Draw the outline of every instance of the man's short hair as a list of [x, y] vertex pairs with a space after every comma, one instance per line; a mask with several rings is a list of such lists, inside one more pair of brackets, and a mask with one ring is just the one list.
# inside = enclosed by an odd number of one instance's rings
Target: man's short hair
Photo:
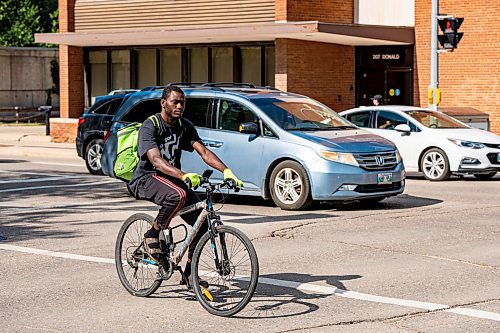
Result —
[[163, 91], [161, 99], [167, 99], [173, 91], [179, 93], [183, 96], [185, 95], [181, 88], [177, 87], [179, 86], [172, 85], [168, 85], [170, 86], [165, 87]]

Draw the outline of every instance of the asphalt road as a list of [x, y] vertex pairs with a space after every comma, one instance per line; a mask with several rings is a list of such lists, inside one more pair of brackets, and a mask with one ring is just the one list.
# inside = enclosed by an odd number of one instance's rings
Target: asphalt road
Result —
[[0, 153], [0, 332], [355, 332], [500, 332], [500, 176], [486, 182], [469, 178], [433, 183], [417, 178], [408, 179], [405, 194], [384, 201], [377, 207], [323, 204], [306, 211], [294, 212], [283, 211], [260, 199], [247, 197], [230, 197], [223, 206], [218, 204], [224, 223], [241, 229], [252, 239], [260, 260], [260, 282], [252, 301], [236, 318], [221, 318], [210, 315], [199, 305], [192, 293], [177, 285], [179, 276], [175, 275], [151, 297], [141, 298], [130, 296], [119, 283], [113, 262], [115, 239], [122, 222], [134, 212], [156, 213], [155, 205], [131, 198], [121, 182], [104, 177], [92, 176], [87, 173], [82, 160], [76, 158], [39, 157], [35, 158], [4, 156]]

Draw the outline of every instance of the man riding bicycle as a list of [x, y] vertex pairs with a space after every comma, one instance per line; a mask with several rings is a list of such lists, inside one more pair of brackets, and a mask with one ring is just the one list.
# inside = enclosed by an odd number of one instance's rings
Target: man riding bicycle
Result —
[[[144, 245], [151, 258], [157, 262], [163, 260], [159, 240], [160, 230], [167, 228], [171, 220], [182, 207], [198, 203], [200, 200], [193, 190], [187, 186], [186, 182], [191, 184], [191, 188], [196, 188], [200, 183], [200, 174], [182, 171], [180, 162], [183, 149], [190, 152], [196, 151], [201, 157], [205, 163], [223, 173], [225, 180], [232, 179], [239, 188], [244, 185], [223, 162], [212, 152], [204, 146], [192, 122], [182, 117], [186, 103], [184, 92], [178, 86], [167, 86], [163, 91], [161, 99], [161, 113], [156, 114], [157, 122], [149, 118], [140, 126], [138, 141], [138, 153], [140, 160], [128, 187], [137, 199], [149, 200], [161, 206], [153, 225], [144, 235]], [[191, 273], [191, 261], [195, 247], [201, 237], [207, 230], [207, 225], [203, 223], [204, 230], [200, 230], [189, 247], [187, 261], [183, 276], [187, 279]], [[180, 216], [191, 226], [195, 223], [200, 210]], [[183, 277], [180, 284], [187, 284]]]

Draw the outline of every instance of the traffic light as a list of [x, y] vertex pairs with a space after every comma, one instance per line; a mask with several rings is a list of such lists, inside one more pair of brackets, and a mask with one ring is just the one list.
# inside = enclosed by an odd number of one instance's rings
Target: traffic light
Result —
[[458, 31], [464, 19], [462, 18], [448, 17], [438, 18], [438, 23], [443, 34], [444, 35], [438, 35], [438, 39], [443, 49], [450, 49], [452, 50], [456, 48], [462, 37], [464, 33], [458, 32]]

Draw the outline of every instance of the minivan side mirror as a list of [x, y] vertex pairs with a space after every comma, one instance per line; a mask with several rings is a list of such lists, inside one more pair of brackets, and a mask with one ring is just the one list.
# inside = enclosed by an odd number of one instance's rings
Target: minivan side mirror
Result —
[[240, 124], [239, 128], [239, 132], [241, 133], [252, 134], [258, 134], [258, 127], [256, 123], [252, 122], [246, 122], [248, 123], [244, 123]]
[[411, 128], [406, 124], [399, 124], [393, 129], [395, 130], [402, 133], [403, 134], [409, 135], [411, 131]]

